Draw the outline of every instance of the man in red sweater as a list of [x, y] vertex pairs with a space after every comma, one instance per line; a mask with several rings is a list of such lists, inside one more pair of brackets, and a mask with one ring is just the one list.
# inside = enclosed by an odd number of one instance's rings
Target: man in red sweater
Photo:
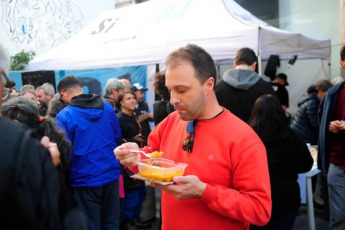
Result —
[[[163, 157], [174, 161], [188, 164], [184, 176], [177, 176], [173, 178], [174, 184], [164, 186], [152, 183], [151, 185], [162, 189], [162, 225], [163, 230], [174, 229], [233, 229], [249, 229], [249, 224], [264, 225], [269, 221], [271, 213], [271, 195], [266, 153], [264, 146], [259, 138], [248, 125], [218, 104], [214, 90], [216, 82], [216, 70], [212, 57], [200, 47], [193, 45], [188, 45], [171, 53], [167, 59], [166, 84], [171, 93], [170, 101], [177, 111], [172, 113], [155, 128], [150, 134], [147, 147], [143, 148], [144, 152], [164, 151]], [[125, 143], [114, 150], [116, 157], [123, 164], [137, 172], [136, 162], [141, 156], [135, 153], [130, 152], [130, 149], [139, 149], [135, 143]]]

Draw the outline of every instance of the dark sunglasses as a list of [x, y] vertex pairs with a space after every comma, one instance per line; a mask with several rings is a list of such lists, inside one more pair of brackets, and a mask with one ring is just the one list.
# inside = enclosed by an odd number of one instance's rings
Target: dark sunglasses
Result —
[[194, 141], [195, 135], [195, 128], [197, 121], [198, 120], [193, 120], [189, 121], [186, 127], [186, 130], [189, 134], [189, 136], [184, 139], [182, 144], [182, 148], [184, 151], [188, 151], [190, 154], [193, 150]]

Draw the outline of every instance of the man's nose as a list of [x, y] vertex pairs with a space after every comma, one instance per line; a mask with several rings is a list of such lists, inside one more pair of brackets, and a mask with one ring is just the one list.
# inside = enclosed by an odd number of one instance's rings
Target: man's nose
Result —
[[173, 105], [180, 102], [179, 98], [174, 94], [176, 93], [171, 92], [170, 95], [170, 103]]

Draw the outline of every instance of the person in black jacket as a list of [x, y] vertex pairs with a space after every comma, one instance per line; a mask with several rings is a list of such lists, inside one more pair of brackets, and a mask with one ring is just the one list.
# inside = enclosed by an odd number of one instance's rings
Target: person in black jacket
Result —
[[303, 141], [287, 124], [285, 114], [277, 98], [271, 95], [263, 95], [258, 98], [255, 103], [250, 117], [249, 124], [262, 140], [266, 148], [269, 171], [270, 176], [272, 200], [272, 214], [271, 219], [268, 224], [262, 227], [252, 226], [249, 229], [292, 230], [300, 205], [300, 189], [297, 181], [299, 173], [303, 173], [309, 171], [313, 164], [313, 160], [307, 146]]
[[160, 72], [159, 72], [155, 75], [154, 86], [156, 94], [160, 96], [160, 100], [155, 101], [153, 105], [153, 112], [154, 122], [156, 126], [172, 112], [176, 110], [175, 109], [174, 107], [170, 102], [170, 93], [165, 85], [165, 74]]
[[[121, 172], [123, 176], [125, 195], [121, 205], [121, 218], [120, 229], [129, 229], [132, 227], [150, 227], [149, 224], [142, 223], [139, 219], [139, 215], [142, 208], [142, 204], [145, 199], [146, 193], [145, 184], [143, 181], [130, 178], [132, 174], [130, 170], [121, 164]], [[118, 119], [121, 129], [122, 137], [124, 142], [136, 142], [139, 146], [143, 146], [143, 143], [146, 143], [146, 138], [142, 138], [141, 127], [134, 113], [137, 102], [135, 93], [131, 91], [125, 90], [119, 94], [118, 100], [122, 107], [122, 111], [117, 114]]]
[[318, 120], [318, 116], [317, 114], [320, 102], [323, 98], [328, 89], [332, 87], [332, 84], [327, 80], [322, 79], [317, 82], [314, 87], [316, 91], [313, 91], [307, 95], [302, 97], [302, 99], [298, 103], [299, 108], [292, 122], [291, 128], [302, 137], [303, 141], [312, 145], [316, 145], [318, 140], [319, 127]]
[[[6, 118], [0, 117], [0, 201], [0, 229], [56, 230], [63, 229], [68, 229], [66, 223], [59, 210], [59, 199], [61, 191], [57, 168], [54, 166], [53, 161], [58, 164], [60, 154], [55, 144], [51, 142], [47, 137], [42, 138], [41, 143], [34, 137], [32, 130], [23, 125], [14, 122]], [[9, 65], [9, 60], [3, 47], [0, 44], [0, 97], [3, 98], [4, 86], [8, 79], [6, 75]], [[82, 228], [72, 228], [75, 229], [86, 229], [87, 225]], [[2, 101], [0, 101], [0, 110], [2, 106]], [[75, 217], [73, 221], [77, 222]]]
[[230, 69], [225, 72], [221, 81], [216, 85], [215, 90], [218, 102], [222, 106], [244, 121], [247, 122], [250, 116], [251, 111], [255, 101], [260, 95], [269, 94], [275, 95], [275, 92], [270, 84], [262, 79], [255, 71], [257, 63], [257, 57], [254, 51], [249, 48], [243, 48], [237, 51], [234, 63], [234, 69]]
[[279, 100], [284, 111], [286, 111], [289, 106], [289, 94], [285, 86], [289, 85], [288, 81], [287, 80], [287, 75], [283, 73], [279, 73], [271, 83], [272, 86]]

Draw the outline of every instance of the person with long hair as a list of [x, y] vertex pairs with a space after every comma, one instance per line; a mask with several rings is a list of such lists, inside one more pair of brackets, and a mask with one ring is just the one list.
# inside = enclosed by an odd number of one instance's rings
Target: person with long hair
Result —
[[60, 207], [60, 214], [63, 219], [65, 229], [87, 229], [86, 219], [77, 208], [75, 200], [73, 198], [69, 181], [70, 169], [70, 161], [72, 154], [72, 147], [66, 140], [62, 131], [56, 128], [54, 118], [48, 117], [49, 116], [44, 117], [40, 116], [38, 108], [34, 102], [27, 98], [19, 95], [19, 97], [13, 98], [3, 104], [2, 111], [3, 116], [9, 118], [14, 121], [24, 124], [33, 130], [38, 140], [45, 136], [49, 137], [50, 141], [55, 142], [60, 153], [60, 158], [52, 158], [53, 163], [57, 168], [59, 172], [59, 178], [61, 189], [59, 205]]
[[266, 147], [271, 186], [272, 204], [272, 215], [270, 221], [264, 226], [260, 227], [251, 225], [250, 229], [288, 230], [292, 230], [300, 205], [300, 189], [297, 181], [299, 173], [303, 173], [309, 171], [313, 164], [313, 160], [307, 146], [303, 141], [289, 126], [287, 122], [284, 110], [276, 97], [268, 94], [261, 96], [256, 100], [248, 123], [258, 135], [261, 139]]
[[[149, 227], [139, 221], [139, 215], [142, 208], [142, 204], [145, 199], [146, 194], [145, 185], [144, 181], [136, 180], [129, 177], [133, 175], [129, 169], [121, 164], [121, 172], [123, 176], [124, 185], [125, 193], [125, 197], [122, 201], [121, 216], [121, 220], [120, 229], [128, 229], [132, 226], [143, 227]], [[134, 114], [136, 104], [137, 104], [136, 96], [134, 92], [129, 90], [125, 90], [119, 94], [118, 100], [121, 105], [122, 111], [117, 114], [118, 119], [121, 129], [122, 137], [124, 143], [129, 142], [135, 142], [141, 146], [146, 142], [141, 133], [141, 127], [139, 122]]]

